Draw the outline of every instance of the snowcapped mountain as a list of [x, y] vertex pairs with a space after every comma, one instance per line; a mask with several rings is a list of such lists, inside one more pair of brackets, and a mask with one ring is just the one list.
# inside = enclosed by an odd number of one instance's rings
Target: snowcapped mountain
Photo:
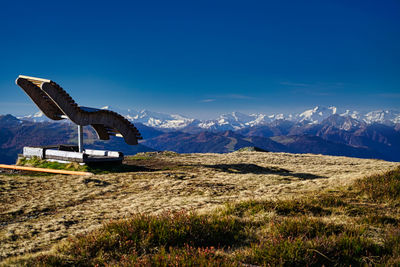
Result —
[[[322, 123], [326, 119], [331, 118], [330, 122], [336, 119], [335, 125], [344, 130], [349, 129], [364, 124], [369, 124], [378, 123], [388, 125], [392, 125], [400, 122], [400, 112], [391, 110], [380, 110], [364, 113], [354, 110], [341, 110], [333, 106], [327, 107], [317, 106], [300, 113], [294, 114], [264, 114], [260, 113], [247, 115], [239, 112], [234, 112], [221, 115], [215, 119], [209, 120], [199, 120], [176, 114], [167, 114], [145, 110], [138, 111], [130, 109], [122, 109], [105, 105], [102, 109], [112, 110], [119, 113], [134, 123], [138, 122], [150, 127], [166, 130], [177, 130], [189, 127], [196, 128], [200, 130], [218, 131], [237, 130], [255, 126], [260, 126], [269, 124], [275, 121], [280, 121], [285, 120], [294, 123], [300, 123], [303, 125], [314, 125]], [[32, 115], [18, 117], [18, 119], [38, 122], [49, 121], [49, 119], [40, 111]]]
[[175, 114], [166, 114], [145, 110], [141, 110], [136, 116], [132, 117], [126, 117], [130, 120], [134, 122], [140, 122], [148, 126], [153, 127], [167, 129], [178, 129], [183, 128], [187, 126], [195, 120], [193, 119], [187, 118], [181, 115]]
[[321, 122], [322, 127], [333, 127], [339, 129], [339, 130], [350, 131], [357, 129], [361, 127], [366, 126], [366, 122], [358, 120], [348, 115], [336, 114], [330, 116]]
[[350, 117], [354, 119], [360, 120], [361, 116], [360, 112], [356, 111], [346, 110], [344, 112], [339, 115], [342, 116], [346, 116]]
[[378, 123], [385, 124], [400, 123], [400, 112], [391, 110], [376, 110], [378, 111], [373, 111], [369, 112], [363, 117], [363, 121], [364, 121], [369, 124], [377, 122]]
[[35, 122], [42, 122], [51, 121], [48, 117], [44, 115], [42, 111], [39, 111], [33, 114], [20, 117], [16, 117], [20, 120], [25, 120]]
[[119, 110], [109, 107], [104, 107], [101, 109], [109, 109], [117, 112], [124, 116], [129, 120], [133, 122], [138, 122], [142, 123], [147, 126], [158, 128], [167, 129], [178, 129], [183, 128], [187, 126], [195, 120], [193, 119], [187, 118], [183, 116], [176, 114], [165, 114], [151, 111], [147, 110], [138, 111], [127, 109], [129, 110]]
[[248, 115], [238, 112], [232, 112], [232, 113], [220, 115], [217, 119], [213, 120], [209, 120], [200, 122], [197, 126], [203, 129], [214, 130], [236, 130], [244, 128], [258, 125], [262, 125], [266, 123], [272, 121], [264, 114], [254, 114]]
[[307, 110], [302, 113], [298, 115], [298, 121], [301, 122], [309, 122], [313, 124], [316, 124], [321, 122], [325, 119], [337, 113], [337, 108], [332, 106], [327, 108], [325, 107], [316, 106], [315, 108], [308, 110]]

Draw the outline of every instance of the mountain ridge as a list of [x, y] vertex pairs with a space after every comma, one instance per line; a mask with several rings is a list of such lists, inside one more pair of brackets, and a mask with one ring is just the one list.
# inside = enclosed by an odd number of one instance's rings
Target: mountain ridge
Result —
[[[372, 124], [377, 122], [383, 124], [392, 125], [400, 123], [400, 112], [396, 110], [377, 110], [365, 112], [361, 112], [356, 110], [346, 110], [338, 108], [334, 106], [327, 107], [321, 106], [317, 106], [299, 113], [289, 114], [284, 114], [280, 113], [274, 114], [265, 114], [261, 113], [245, 114], [237, 111], [220, 115], [216, 119], [203, 120], [192, 118], [177, 114], [168, 114], [146, 110], [137, 111], [132, 109], [123, 109], [107, 106], [102, 108], [116, 111], [134, 123], [139, 123], [162, 130], [176, 130], [191, 131], [187, 129], [197, 128], [203, 130], [217, 131], [238, 130], [245, 128], [268, 124], [277, 120], [285, 120], [297, 123], [314, 124], [318, 124], [329, 117], [333, 115], [350, 118], [356, 120], [360, 123]], [[37, 113], [19, 117], [18, 119], [37, 122], [48, 121], [41, 111]]]

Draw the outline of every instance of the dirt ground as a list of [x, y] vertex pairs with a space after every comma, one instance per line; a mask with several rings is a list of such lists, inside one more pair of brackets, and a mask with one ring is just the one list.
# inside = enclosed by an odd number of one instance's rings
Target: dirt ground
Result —
[[124, 162], [125, 166], [121, 172], [95, 175], [90, 177], [57, 175], [38, 176], [20, 173], [0, 173], [0, 259], [27, 253], [47, 250], [60, 240], [93, 229], [110, 220], [123, 218], [135, 213], [155, 213], [168, 210], [190, 209], [200, 211], [212, 209], [229, 202], [253, 198], [268, 198], [272, 199], [294, 197], [308, 191], [331, 189], [350, 185], [354, 180], [375, 173], [380, 173], [396, 167], [399, 163], [376, 160], [304, 154], [270, 153], [258, 152], [235, 152], [228, 154], [196, 154], [148, 153], [129, 158]]

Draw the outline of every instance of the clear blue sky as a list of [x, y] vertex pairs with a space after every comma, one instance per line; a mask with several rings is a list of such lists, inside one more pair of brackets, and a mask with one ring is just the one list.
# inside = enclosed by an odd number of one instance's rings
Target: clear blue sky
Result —
[[0, 9], [0, 87], [2, 94], [0, 100], [0, 114], [10, 113], [18, 115], [35, 112], [36, 108], [25, 94], [14, 83], [16, 77], [21, 74], [53, 79], [64, 87], [79, 104], [96, 107], [110, 105], [122, 108], [147, 109], [163, 112], [176, 113], [203, 118], [230, 111], [255, 112], [296, 111], [316, 105], [335, 105], [343, 107], [367, 109], [400, 107], [400, 0], [374, 1], [322, 0], [310, 1], [90, 1], [39, 1], [4, 1]]

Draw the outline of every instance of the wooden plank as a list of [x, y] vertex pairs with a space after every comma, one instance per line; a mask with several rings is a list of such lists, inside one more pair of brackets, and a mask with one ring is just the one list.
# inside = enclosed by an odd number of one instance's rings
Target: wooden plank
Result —
[[10, 165], [0, 164], [0, 168], [10, 169], [21, 170], [39, 172], [43, 172], [59, 174], [76, 175], [87, 175], [85, 176], [93, 175], [93, 173], [77, 171], [59, 170], [55, 169], [39, 168], [23, 166]]
[[52, 80], [40, 78], [34, 77], [23, 75], [19, 75], [19, 78], [23, 78], [31, 81], [37, 81], [41, 83], [45, 82], [49, 82]]

